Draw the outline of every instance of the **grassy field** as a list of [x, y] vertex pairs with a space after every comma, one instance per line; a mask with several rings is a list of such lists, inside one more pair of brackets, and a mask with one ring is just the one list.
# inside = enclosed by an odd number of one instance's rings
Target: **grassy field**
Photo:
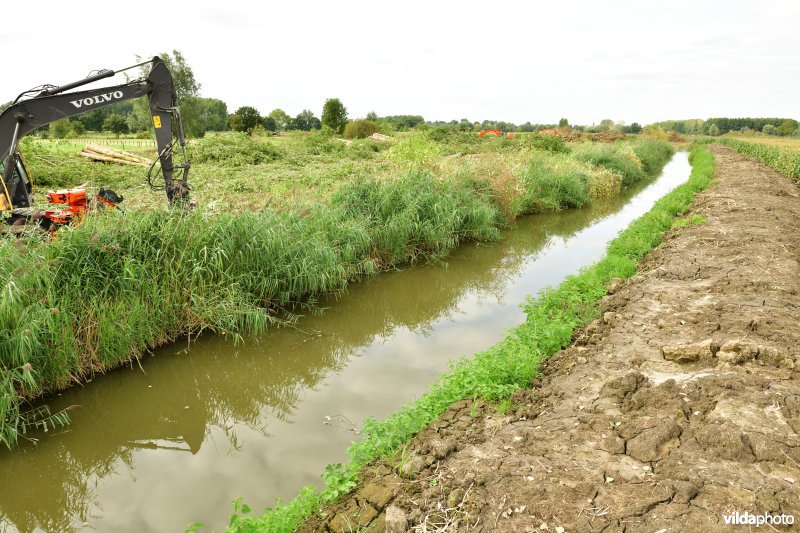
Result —
[[235, 135], [212, 136], [192, 145], [194, 196], [200, 206], [189, 212], [166, 209], [163, 193], [154, 194], [142, 187], [142, 168], [93, 163], [43, 141], [26, 140], [23, 153], [39, 186], [62, 187], [88, 181], [116, 189], [126, 196], [127, 211], [91, 217], [74, 228], [63, 228], [55, 239], [33, 235], [26, 239], [0, 238], [0, 437], [2, 443], [11, 446], [21, 434], [39, 424], [58, 424], [66, 421], [44, 411], [22, 416], [25, 400], [81, 382], [181, 336], [198, 332], [253, 333], [293, 319], [295, 313], [313, 305], [317, 296], [344, 291], [349, 283], [399, 263], [443, 255], [464, 239], [497, 239], [498, 230], [519, 215], [585, 205], [595, 198], [618, 193], [620, 187], [656, 173], [674, 151], [668, 143], [645, 138], [613, 145], [587, 144], [568, 147], [556, 139], [531, 136], [523, 142], [499, 139], [481, 140], [472, 135], [435, 131], [411, 133], [386, 144], [362, 139], [349, 145], [317, 133], [278, 141]]

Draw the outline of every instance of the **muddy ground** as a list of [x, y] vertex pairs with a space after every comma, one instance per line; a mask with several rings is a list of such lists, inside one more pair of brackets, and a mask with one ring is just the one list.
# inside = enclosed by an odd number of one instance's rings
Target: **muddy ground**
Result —
[[664, 243], [645, 258], [638, 274], [625, 283], [613, 284], [603, 302], [604, 318], [579, 332], [573, 345], [551, 357], [532, 389], [517, 392], [511, 410], [500, 416], [496, 408], [460, 401], [414, 440], [395, 462], [372, 465], [363, 472], [363, 485], [358, 491], [304, 526], [307, 531], [641, 531], [713, 531], [724, 529], [723, 515], [734, 511], [791, 515], [800, 523], [800, 383], [795, 368], [800, 359], [800, 190], [783, 176], [725, 147], [714, 145], [718, 183], [698, 196], [691, 211], [706, 222], [671, 231]]

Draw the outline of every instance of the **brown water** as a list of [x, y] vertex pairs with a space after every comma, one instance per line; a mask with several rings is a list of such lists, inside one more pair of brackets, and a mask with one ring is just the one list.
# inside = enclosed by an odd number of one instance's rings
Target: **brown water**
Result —
[[297, 329], [276, 330], [236, 345], [221, 337], [205, 337], [194, 343], [168, 346], [132, 368], [120, 369], [48, 401], [53, 409], [76, 405], [68, 431], [41, 436], [38, 445], [24, 444], [14, 451], [0, 450], [0, 530], [59, 531], [85, 527], [101, 531], [180, 531], [195, 520], [220, 530], [226, 523], [231, 501], [240, 496], [257, 511], [273, 504], [276, 498], [289, 499], [304, 485], [321, 483], [319, 476], [326, 464], [346, 461], [346, 449], [366, 416], [382, 418], [422, 393], [451, 360], [483, 350], [501, 339], [505, 330], [523, 321], [524, 298], [601, 258], [609, 241], [667, 192], [687, 179], [690, 168], [685, 154], [677, 154], [657, 180], [626, 192], [621, 198], [588, 208], [525, 218], [498, 243], [468, 243], [455, 250], [445, 264], [426, 264], [390, 272], [351, 287], [347, 295], [329, 303], [324, 315], [302, 318]]

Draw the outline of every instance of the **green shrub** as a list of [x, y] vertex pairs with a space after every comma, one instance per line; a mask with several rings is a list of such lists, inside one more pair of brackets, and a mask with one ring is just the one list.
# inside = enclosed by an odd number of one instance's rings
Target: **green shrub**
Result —
[[222, 135], [207, 136], [191, 147], [191, 163], [221, 163], [231, 166], [253, 165], [272, 161], [283, 158], [285, 154], [282, 150], [270, 142], [258, 141], [243, 133], [231, 133]]
[[525, 136], [524, 141], [525, 145], [526, 145], [539, 150], [543, 150], [556, 153], [567, 153], [571, 151], [563, 139], [559, 136], [548, 134], [533, 134]]
[[367, 120], [356, 120], [348, 122], [344, 129], [344, 137], [350, 139], [363, 139], [368, 137], [375, 133], [379, 130], [378, 126], [375, 122]]

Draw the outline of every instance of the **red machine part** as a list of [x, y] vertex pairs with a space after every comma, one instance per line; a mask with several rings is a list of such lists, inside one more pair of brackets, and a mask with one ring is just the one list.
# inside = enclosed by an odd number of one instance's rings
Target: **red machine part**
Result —
[[498, 137], [513, 138], [515, 137], [514, 134], [502, 132], [498, 130], [494, 129], [489, 129], [491, 130], [484, 130], [479, 133], [479, 137], [483, 137], [488, 134], [494, 134], [498, 136]]

